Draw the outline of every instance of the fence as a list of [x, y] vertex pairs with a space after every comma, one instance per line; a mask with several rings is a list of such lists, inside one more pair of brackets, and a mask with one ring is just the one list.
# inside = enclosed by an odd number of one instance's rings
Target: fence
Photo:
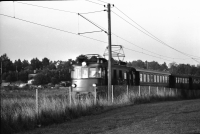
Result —
[[[200, 90], [185, 90], [174, 88], [159, 87], [145, 86], [137, 86], [119, 85], [121, 86], [116, 85], [112, 85], [111, 95], [111, 99], [112, 103], [116, 100], [118, 100], [124, 96], [124, 95], [129, 98], [130, 97], [171, 97], [180, 97], [184, 94], [187, 94], [188, 97], [191, 97], [200, 96]], [[94, 104], [96, 104], [98, 99], [101, 98], [107, 99], [108, 97], [108, 93], [107, 86], [97, 86], [99, 87], [94, 87], [94, 94], [93, 98], [94, 100]], [[62, 89], [66, 92], [61, 94], [63, 95], [64, 93], [67, 100], [66, 104], [67, 103], [68, 103], [70, 108], [72, 104], [76, 102], [72, 97], [72, 92], [70, 86], [69, 88]], [[38, 119], [39, 111], [39, 93], [37, 88], [35, 97], [37, 117]], [[43, 95], [45, 94], [43, 91]], [[59, 89], [55, 90], [58, 91]]]

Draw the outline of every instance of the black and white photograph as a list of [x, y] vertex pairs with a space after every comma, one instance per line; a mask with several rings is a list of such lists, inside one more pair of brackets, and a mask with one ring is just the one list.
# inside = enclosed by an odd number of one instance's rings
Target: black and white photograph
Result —
[[50, 1], [0, 1], [0, 72], [1, 124], [1, 134], [123, 134], [200, 134], [200, 7], [200, 0], [194, 0], [72, 0], [56, 0]]

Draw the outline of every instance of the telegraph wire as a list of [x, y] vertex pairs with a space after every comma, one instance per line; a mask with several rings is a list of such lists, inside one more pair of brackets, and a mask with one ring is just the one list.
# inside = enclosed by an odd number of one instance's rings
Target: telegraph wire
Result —
[[[125, 21], [138, 30], [151, 38], [159, 42], [164, 45], [169, 47], [174, 50], [188, 57], [189, 57], [197, 62], [200, 63], [200, 62], [199, 62], [196, 60], [195, 60], [196, 59], [191, 56], [188, 55], [190, 54], [187, 54], [176, 49], [165, 43], [153, 35], [149, 32], [143, 28], [141, 26], [131, 19], [131, 20], [144, 30], [147, 32], [148, 33], [146, 33], [132, 24], [123, 18], [119, 15], [113, 11], [112, 10], [113, 13]], [[131, 18], [129, 17], [128, 17], [129, 19]], [[122, 13], [124, 14], [123, 11]], [[120, 9], [119, 11], [121, 11]], [[126, 14], [125, 16], [127, 16]], [[195, 57], [197, 57], [196, 55]]]
[[76, 33], [65, 30], [60, 29], [52, 27], [37, 23], [29, 21], [15, 17], [15, 18], [11, 16], [3, 14], [0, 14], [0, 15], [14, 19], [15, 19], [26, 22], [37, 25], [52, 29], [59, 31], [64, 32], [75, 35], [80, 36], [93, 40], [104, 43], [108, 43], [107, 42], [93, 38], [81, 35], [79, 35]]

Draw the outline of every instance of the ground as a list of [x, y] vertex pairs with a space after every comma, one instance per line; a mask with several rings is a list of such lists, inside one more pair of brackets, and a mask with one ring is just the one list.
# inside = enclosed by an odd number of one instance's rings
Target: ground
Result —
[[102, 113], [89, 116], [87, 116], [60, 124], [57, 124], [41, 128], [36, 129], [31, 131], [25, 132], [23, 133], [34, 134], [82, 134], [80, 133], [87, 134], [97, 133], [112, 134], [145, 134], [163, 134], [161, 133], [168, 134], [200, 134], [200, 99], [196, 99], [194, 100], [190, 100], [172, 101], [152, 103], [141, 104], [125, 106], [112, 109], [106, 111]]

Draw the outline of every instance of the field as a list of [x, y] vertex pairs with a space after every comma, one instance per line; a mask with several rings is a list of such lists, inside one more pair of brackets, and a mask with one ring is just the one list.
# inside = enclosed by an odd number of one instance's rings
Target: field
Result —
[[[113, 107], [133, 104], [140, 103], [155, 101], [168, 100], [179, 99], [181, 96], [181, 91], [176, 89], [160, 88], [152, 87], [150, 91], [148, 87], [131, 87], [127, 88], [122, 86], [118, 86], [113, 88], [113, 102], [108, 102], [106, 98], [98, 97], [96, 104], [93, 99], [87, 98], [81, 101], [73, 101], [70, 105], [69, 96], [69, 88], [57, 89], [44, 89], [38, 91], [38, 103], [36, 104], [36, 90], [1, 90], [1, 132], [2, 134], [19, 132], [33, 129], [37, 127], [46, 126], [52, 124], [65, 122], [82, 116], [95, 114], [96, 113], [100, 113], [108, 109], [112, 109]], [[100, 91], [101, 89], [96, 90]]]

